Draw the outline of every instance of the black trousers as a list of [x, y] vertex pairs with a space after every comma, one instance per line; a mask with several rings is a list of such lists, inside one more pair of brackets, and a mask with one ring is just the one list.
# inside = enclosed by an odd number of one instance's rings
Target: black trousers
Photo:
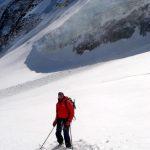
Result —
[[[64, 142], [62, 141], [65, 139], [65, 143], [66, 147], [71, 147], [71, 144], [69, 132], [70, 126], [66, 126], [65, 124], [67, 120], [68, 119], [57, 119], [56, 135], [57, 141], [60, 145], [61, 144]], [[62, 133], [62, 129], [63, 130], [64, 139], [63, 139]]]

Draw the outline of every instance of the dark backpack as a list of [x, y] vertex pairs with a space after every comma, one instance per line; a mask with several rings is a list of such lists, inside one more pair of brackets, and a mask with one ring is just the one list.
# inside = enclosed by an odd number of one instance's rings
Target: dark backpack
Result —
[[[73, 101], [69, 96], [67, 100], [65, 103], [65, 104], [68, 110], [67, 101], [70, 101], [72, 104], [74, 109], [76, 109], [75, 100]], [[75, 121], [76, 119], [76, 117], [74, 116]]]
[[74, 109], [76, 109], [75, 100], [73, 101], [69, 96], [68, 99], [73, 105]]

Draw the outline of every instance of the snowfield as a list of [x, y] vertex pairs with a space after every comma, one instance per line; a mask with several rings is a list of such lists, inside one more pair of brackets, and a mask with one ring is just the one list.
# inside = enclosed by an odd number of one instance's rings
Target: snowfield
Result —
[[[87, 5], [90, 6], [91, 1], [80, 1], [65, 11], [63, 9], [63, 14], [61, 18], [56, 18], [38, 33], [33, 36], [34, 31], [18, 41], [13, 47], [9, 49], [7, 54], [0, 59], [0, 134], [0, 150], [38, 150], [39, 146], [44, 140], [52, 128], [52, 123], [55, 117], [55, 107], [57, 100], [57, 93], [62, 90], [66, 95], [71, 97], [76, 100], [77, 109], [76, 110], [76, 119], [72, 123], [73, 144], [76, 150], [150, 150], [150, 107], [149, 103], [150, 83], [150, 34], [144, 37], [141, 36], [136, 32], [130, 39], [122, 40], [112, 43], [104, 44], [90, 52], [79, 55], [70, 50], [73, 45], [68, 45], [64, 48], [55, 50], [48, 49], [49, 53], [44, 49], [48, 40], [44, 40], [41, 46], [41, 39], [47, 36], [47, 33], [55, 30], [62, 26], [72, 17], [76, 14], [83, 11]], [[54, 131], [45, 146], [47, 150], [51, 150], [57, 145]], [[118, 6], [120, 1], [116, 0], [107, 0], [110, 6]]]
[[[87, 143], [86, 145], [92, 145], [99, 146], [100, 149], [111, 150], [109, 149], [126, 150], [130, 149], [137, 150], [148, 150], [150, 147], [149, 139], [150, 139], [149, 127], [150, 123], [149, 119], [150, 111], [149, 101], [150, 77], [149, 56], [150, 52], [128, 58], [95, 65], [75, 71], [75, 69], [73, 74], [69, 75], [72, 71], [66, 71], [67, 76], [55, 80], [44, 86], [38, 86], [30, 90], [26, 89], [21, 93], [16, 92], [13, 96], [1, 98], [0, 105], [0, 129], [2, 134], [0, 138], [1, 144], [0, 149], [7, 150], [15, 149], [30, 150], [38, 148], [38, 144], [42, 143], [52, 126], [51, 124], [54, 118], [55, 110], [55, 104], [57, 100], [57, 91], [64, 91], [68, 95], [76, 99], [77, 106], [76, 115], [77, 120], [73, 122], [72, 126], [73, 140], [76, 147], [81, 139]], [[53, 133], [46, 146], [50, 149], [54, 146], [55, 137]], [[85, 144], [82, 141], [81, 146]]]

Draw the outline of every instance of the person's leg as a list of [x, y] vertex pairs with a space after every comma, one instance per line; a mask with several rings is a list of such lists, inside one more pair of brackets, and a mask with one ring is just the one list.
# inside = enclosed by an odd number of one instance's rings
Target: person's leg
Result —
[[71, 144], [69, 132], [70, 126], [65, 126], [65, 124], [63, 130], [65, 142], [66, 147], [71, 147], [72, 145]]
[[63, 120], [62, 119], [58, 119], [57, 121], [56, 134], [57, 141], [59, 144], [63, 144], [63, 138], [61, 132], [62, 132]]

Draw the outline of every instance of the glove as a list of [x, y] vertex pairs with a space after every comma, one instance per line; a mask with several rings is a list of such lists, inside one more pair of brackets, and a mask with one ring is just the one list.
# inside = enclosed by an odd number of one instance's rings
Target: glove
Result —
[[67, 121], [65, 124], [65, 126], [70, 126], [70, 121]]
[[53, 127], [55, 127], [57, 123], [57, 120], [54, 120], [53, 125]]

